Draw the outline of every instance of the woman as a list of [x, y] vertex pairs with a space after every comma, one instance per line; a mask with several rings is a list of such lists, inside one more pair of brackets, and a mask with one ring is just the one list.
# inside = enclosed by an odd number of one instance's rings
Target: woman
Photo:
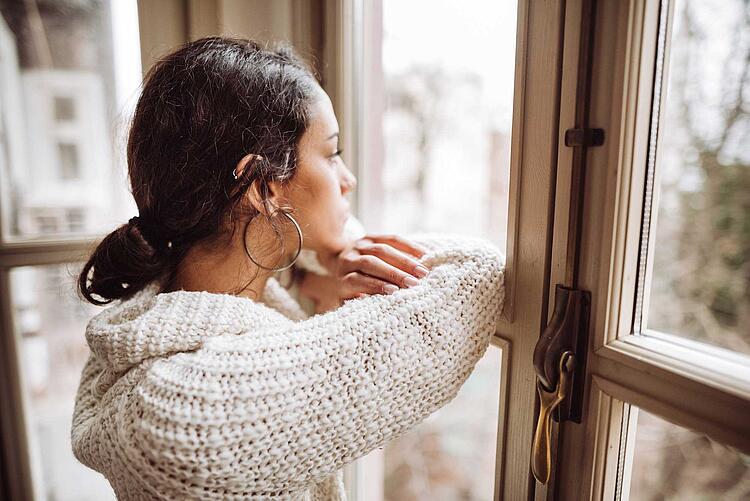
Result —
[[[264, 49], [252, 41], [213, 37], [191, 42], [158, 62], [146, 77], [128, 140], [129, 177], [140, 215], [107, 236], [96, 248], [79, 277], [81, 295], [95, 304], [115, 303], [90, 320], [85, 334], [92, 353], [82, 373], [72, 424], [72, 448], [80, 462], [106, 475], [120, 499], [345, 499], [340, 467], [405, 433], [454, 397], [488, 346], [503, 303], [504, 256], [486, 240], [424, 234], [408, 239], [386, 235], [357, 236], [345, 230], [352, 221], [345, 196], [357, 182], [340, 158], [336, 140], [338, 127], [330, 101], [307, 66], [287, 47]], [[297, 265], [303, 249], [317, 258], [306, 265], [312, 271], [292, 273], [301, 294], [313, 299], [317, 313], [309, 317], [273, 274]]]

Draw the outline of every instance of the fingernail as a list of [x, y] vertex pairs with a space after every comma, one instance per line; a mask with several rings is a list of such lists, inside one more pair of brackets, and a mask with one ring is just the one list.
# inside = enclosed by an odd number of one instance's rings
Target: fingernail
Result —
[[390, 284], [388, 284], [384, 286], [384, 290], [389, 294], [394, 292], [398, 290], [399, 289], [396, 285]]
[[411, 287], [419, 284], [418, 280], [413, 277], [409, 276], [408, 276], [403, 280], [404, 284], [408, 287]]
[[428, 273], [428, 269], [425, 267], [420, 265], [415, 268], [415, 273], [418, 277], [422, 278], [426, 276]]

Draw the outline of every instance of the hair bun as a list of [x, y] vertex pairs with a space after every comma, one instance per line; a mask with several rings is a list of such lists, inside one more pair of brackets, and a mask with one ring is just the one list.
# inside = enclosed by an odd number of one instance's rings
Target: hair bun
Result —
[[128, 224], [124, 224], [106, 236], [97, 246], [84, 266], [79, 277], [79, 291], [83, 297], [92, 304], [103, 305], [126, 296], [140, 289], [151, 281], [160, 277], [165, 271], [165, 256], [159, 253], [145, 237], [141, 230], [143, 223], [142, 218], [131, 218]]
[[166, 254], [170, 253], [173, 247], [172, 241], [164, 238], [164, 233], [155, 222], [142, 216], [134, 216], [128, 221], [128, 225], [137, 229], [144, 241], [153, 248], [156, 254]]

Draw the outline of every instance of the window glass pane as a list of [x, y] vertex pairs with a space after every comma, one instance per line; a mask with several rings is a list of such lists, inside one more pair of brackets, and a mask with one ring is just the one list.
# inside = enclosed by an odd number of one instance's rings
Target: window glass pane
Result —
[[[50, 0], [31, 2], [0, 0], [0, 165], [0, 214], [2, 218], [2, 240], [14, 240], [105, 233], [122, 223], [135, 208], [128, 191], [124, 155], [126, 124], [138, 92], [141, 76], [136, 0], [113, 1], [109, 0], [86, 1]], [[79, 224], [63, 224], [69, 211], [85, 213]]]
[[388, 443], [384, 450], [384, 499], [394, 501], [409, 499], [454, 499], [479, 500], [492, 499], [494, 489], [501, 365], [501, 354], [498, 348], [491, 345], [453, 401], [431, 415], [410, 432]]
[[[365, 44], [364, 104], [363, 165], [359, 173], [360, 218], [370, 231], [385, 231], [400, 234], [425, 231], [449, 232], [488, 238], [504, 249], [506, 240], [510, 147], [515, 62], [516, 2], [475, 1], [382, 1], [382, 26], [376, 25]], [[375, 492], [372, 482], [380, 482], [383, 494], [366, 498], [395, 500], [416, 499], [491, 499], [494, 489], [501, 351], [492, 346], [453, 402], [436, 412], [411, 432], [388, 444], [384, 450], [383, 478], [366, 478], [367, 492]], [[363, 474], [375, 476], [370, 462]]]
[[101, 309], [80, 300], [75, 293], [76, 275], [81, 265], [67, 264], [14, 268], [10, 274], [14, 323], [18, 344], [17, 349], [28, 406], [27, 421], [30, 451], [35, 475], [35, 491], [38, 499], [81, 501], [115, 499], [109, 483], [103, 476], [79, 463], [73, 455], [70, 440], [71, 421], [76, 392], [83, 367], [89, 353], [85, 337], [85, 326], [89, 318]]
[[715, 442], [705, 436], [675, 425], [639, 409], [638, 414], [630, 493], [630, 500], [641, 500], [706, 501], [710, 500], [737, 501], [750, 499], [750, 456]]
[[[488, 237], [504, 248], [506, 235], [511, 124], [515, 62], [515, 31], [516, 15], [514, 2], [475, 0], [464, 4], [445, 0], [401, 2], [386, 0], [383, 4], [383, 20], [381, 44], [382, 60], [372, 64], [382, 70], [371, 76], [365, 86], [368, 108], [365, 136], [380, 138], [380, 144], [371, 145], [370, 157], [365, 160], [363, 217], [367, 227], [395, 232], [434, 230]], [[431, 19], [415, 30], [414, 20], [427, 16]]]
[[644, 324], [647, 328], [713, 344], [750, 354], [750, 193], [750, 6], [741, 0], [706, 1], [702, 0], [676, 0], [668, 59], [664, 65], [668, 78], [662, 90], [666, 95], [660, 115], [657, 190], [658, 207], [654, 206], [655, 237], [648, 309]]

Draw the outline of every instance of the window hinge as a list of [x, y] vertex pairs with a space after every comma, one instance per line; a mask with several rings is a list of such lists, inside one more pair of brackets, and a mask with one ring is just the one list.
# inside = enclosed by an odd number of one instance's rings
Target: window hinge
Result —
[[585, 129], [583, 128], [573, 128], [565, 130], [565, 145], [569, 147], [583, 146], [587, 147], [596, 146], [602, 146], [604, 143], [604, 129], [598, 128]]

